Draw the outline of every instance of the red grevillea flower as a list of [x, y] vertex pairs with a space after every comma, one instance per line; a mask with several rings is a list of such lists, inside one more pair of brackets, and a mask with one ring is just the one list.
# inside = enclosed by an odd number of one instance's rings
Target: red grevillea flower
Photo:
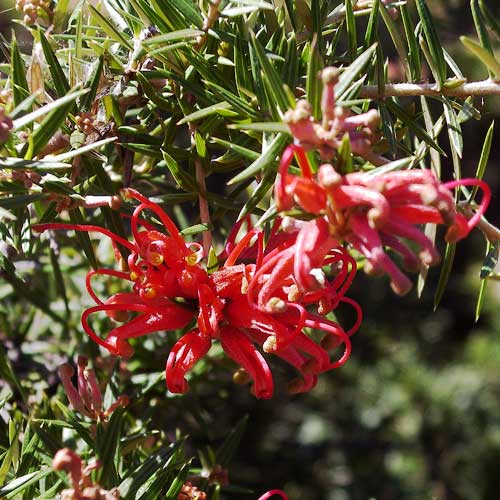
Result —
[[[321, 286], [315, 281], [299, 291], [299, 285], [293, 276], [293, 269], [301, 250], [310, 245], [309, 253], [322, 244], [317, 232], [311, 231], [306, 245], [299, 240], [300, 231], [287, 235], [275, 234], [282, 243], [276, 244], [272, 237], [264, 249], [262, 231], [250, 229], [240, 241], [232, 246], [222, 267], [209, 276], [209, 283], [200, 287], [198, 328], [184, 335], [172, 349], [167, 364], [167, 379], [172, 392], [184, 392], [187, 388], [184, 375], [209, 348], [211, 338], [218, 338], [226, 354], [242, 367], [253, 381], [252, 392], [259, 398], [270, 398], [273, 392], [273, 378], [267, 362], [255, 346], [260, 346], [264, 352], [274, 354], [296, 368], [300, 375], [288, 385], [291, 392], [303, 392], [311, 389], [316, 383], [318, 374], [341, 365], [346, 361], [350, 353], [349, 336], [357, 330], [361, 321], [361, 310], [357, 304], [344, 296], [354, 276], [356, 268], [353, 259], [342, 249], [324, 253], [316, 263], [319, 267], [330, 264], [337, 266], [335, 277], [329, 281], [325, 278]], [[354, 306], [358, 318], [355, 324], [347, 333], [336, 323], [306, 310], [307, 305], [322, 301], [330, 305], [328, 310], [320, 311], [325, 314], [342, 301]], [[305, 327], [323, 330], [335, 339], [329, 346], [343, 343], [345, 347], [344, 353], [338, 361], [330, 362], [329, 353], [302, 331]], [[243, 254], [249, 256], [255, 252], [255, 264], [237, 264]], [[251, 243], [254, 237], [257, 241], [255, 249]]]
[[[198, 326], [181, 336], [170, 352], [166, 366], [166, 381], [170, 392], [183, 393], [189, 390], [185, 375], [209, 350], [213, 339], [219, 339], [226, 354], [243, 368], [253, 381], [253, 392], [257, 398], [270, 398], [273, 393], [273, 378], [268, 365], [257, 345], [265, 352], [275, 354], [296, 368], [300, 376], [291, 383], [291, 392], [305, 392], [315, 385], [319, 373], [338, 367], [346, 361], [350, 352], [349, 336], [358, 329], [361, 319], [361, 310], [357, 304], [344, 296], [357, 270], [354, 260], [342, 247], [335, 246], [323, 221], [317, 220], [289, 229], [288, 233], [277, 232], [277, 224], [265, 249], [262, 231], [249, 227], [239, 242], [231, 234], [222, 267], [210, 274], [202, 267], [203, 250], [199, 244], [185, 242], [174, 223], [160, 207], [132, 189], [126, 189], [124, 194], [140, 202], [131, 216], [132, 241], [126, 240], [104, 228], [88, 225], [56, 224], [42, 224], [35, 227], [38, 231], [57, 229], [98, 232], [111, 238], [115, 246], [120, 245], [128, 250], [128, 272], [105, 269], [91, 270], [87, 276], [87, 290], [97, 305], [86, 310], [82, 316], [83, 328], [91, 338], [114, 354], [127, 357], [134, 353], [128, 339], [162, 330], [184, 329], [195, 318]], [[91, 281], [94, 275], [114, 276], [130, 282], [132, 291], [117, 293], [103, 302], [93, 291]], [[342, 302], [353, 306], [358, 317], [353, 327], [347, 333], [336, 323], [322, 316], [337, 307]], [[344, 353], [338, 361], [331, 362], [328, 351], [304, 333], [303, 328], [325, 330], [334, 340], [326, 342], [329, 347], [344, 343]], [[90, 327], [89, 316], [103, 311], [111, 318], [124, 324], [113, 328], [103, 340]], [[162, 223], [167, 233], [160, 231], [139, 217], [144, 210], [150, 210]], [[305, 307], [318, 302], [318, 315], [308, 312]], [[323, 266], [329, 266], [332, 277], [328, 279], [322, 270]], [[237, 263], [244, 257], [253, 263]], [[120, 253], [116, 251], [116, 260], [121, 261]], [[129, 320], [129, 312], [138, 314]]]
[[[402, 257], [404, 270], [418, 271], [422, 264], [431, 265], [438, 263], [439, 256], [432, 242], [416, 225], [428, 223], [447, 225], [446, 241], [453, 242], [466, 237], [485, 212], [491, 197], [490, 190], [486, 183], [478, 179], [465, 179], [441, 183], [430, 170], [421, 169], [397, 171], [375, 175], [357, 172], [342, 176], [335, 171], [332, 165], [322, 164], [314, 177], [304, 149], [300, 146], [292, 145], [284, 151], [279, 170], [279, 175], [275, 187], [275, 197], [278, 210], [283, 211], [298, 205], [307, 212], [319, 216], [317, 220], [328, 226], [328, 232], [335, 240], [348, 242], [366, 257], [365, 270], [390, 275], [392, 289], [399, 294], [407, 293], [412, 286], [411, 282], [388, 255], [385, 248], [391, 249]], [[479, 186], [483, 192], [481, 203], [473, 217], [468, 219], [458, 210], [450, 190], [460, 186]], [[303, 176], [291, 175], [288, 170], [296, 154]], [[419, 249], [416, 253], [403, 240], [412, 241]]]

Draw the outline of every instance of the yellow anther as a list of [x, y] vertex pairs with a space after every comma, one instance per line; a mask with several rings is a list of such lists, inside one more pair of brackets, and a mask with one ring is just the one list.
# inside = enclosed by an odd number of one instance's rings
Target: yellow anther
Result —
[[197, 254], [195, 253], [193, 253], [185, 257], [185, 260], [187, 264], [192, 266], [196, 264], [197, 264], [198, 260]]
[[275, 313], [280, 313], [285, 312], [287, 307], [285, 301], [284, 301], [278, 297], [271, 297], [268, 301], [266, 305], [266, 309], [268, 312]]
[[144, 293], [144, 297], [147, 299], [152, 299], [156, 297], [156, 292], [154, 288], [147, 288]]
[[155, 252], [150, 252], [148, 255], [148, 261], [154, 266], [158, 266], [162, 264], [164, 259], [162, 254]]
[[264, 352], [268, 353], [272, 353], [276, 351], [277, 349], [277, 340], [275, 336], [274, 335], [270, 335], [265, 341], [263, 344], [263, 348]]
[[132, 281], [136, 281], [138, 278], [138, 274], [133, 271], [131, 272], [130, 273], [130, 278]]

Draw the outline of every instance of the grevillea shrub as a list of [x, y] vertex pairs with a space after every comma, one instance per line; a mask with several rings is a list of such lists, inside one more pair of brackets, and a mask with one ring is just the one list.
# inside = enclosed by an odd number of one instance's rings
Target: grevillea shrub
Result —
[[[430, 351], [437, 337], [431, 332], [419, 340], [410, 321], [377, 334], [378, 317], [395, 320], [422, 298], [424, 315], [430, 314], [429, 295], [437, 308], [463, 269], [453, 263], [456, 248], [481, 259], [475, 247], [482, 241], [487, 256], [470, 286], [476, 290], [476, 322], [486, 305], [486, 285], [496, 278], [500, 231], [493, 225], [495, 190], [483, 179], [493, 143], [493, 123], [481, 139], [464, 134], [472, 118], [481, 120], [482, 106], [500, 94], [500, 67], [495, 51], [500, 34], [495, 13], [482, 1], [472, 0], [466, 14], [477, 34], [459, 38], [485, 80], [471, 79], [441, 42], [440, 23], [433, 18], [435, 2], [348, 1], [112, 0], [80, 3], [17, 0], [15, 30], [3, 47], [5, 63], [0, 66], [0, 270], [2, 278], [0, 375], [0, 499], [160, 499], [193, 500], [295, 498], [417, 498], [431, 494], [441, 498], [492, 498], [468, 482], [469, 469], [441, 479], [435, 451], [420, 454], [419, 479], [405, 482], [403, 447], [427, 447], [429, 430], [441, 413], [429, 403], [433, 386], [440, 382], [416, 355], [408, 365], [400, 359], [419, 341]], [[368, 466], [346, 465], [344, 458], [363, 445], [367, 429], [383, 433], [383, 442], [367, 444]], [[321, 460], [307, 458], [305, 443], [337, 452]], [[457, 380], [475, 387], [479, 377], [469, 376], [463, 361]], [[381, 367], [398, 379], [387, 386], [377, 383]], [[461, 388], [456, 399], [465, 408], [469, 393]], [[493, 357], [483, 365], [466, 358], [475, 370], [487, 369]], [[404, 446], [394, 438], [405, 430], [409, 436]], [[297, 475], [295, 460], [311, 472]], [[465, 463], [482, 464], [475, 451]], [[384, 293], [387, 301], [370, 293], [371, 287]], [[411, 378], [418, 387], [399, 387]]]

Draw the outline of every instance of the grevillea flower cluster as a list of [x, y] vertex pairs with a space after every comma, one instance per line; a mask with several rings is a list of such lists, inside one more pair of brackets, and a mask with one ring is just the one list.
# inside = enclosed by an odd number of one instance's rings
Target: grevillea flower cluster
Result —
[[[188, 390], [187, 373], [209, 350], [214, 340], [220, 342], [225, 353], [240, 366], [234, 377], [235, 382], [252, 382], [251, 392], [258, 398], [271, 398], [274, 391], [274, 382], [265, 354], [272, 354], [295, 368], [297, 376], [287, 384], [290, 393], [306, 392], [314, 387], [321, 373], [341, 366], [349, 357], [351, 350], [350, 336], [360, 327], [362, 314], [360, 306], [346, 295], [356, 273], [356, 262], [349, 252], [353, 248], [365, 257], [364, 269], [373, 274], [388, 274], [394, 292], [402, 295], [410, 290], [412, 283], [403, 271], [415, 272], [439, 261], [438, 252], [420, 226], [427, 223], [446, 225], [446, 240], [453, 243], [467, 236], [486, 210], [490, 199], [489, 187], [478, 179], [464, 179], [443, 183], [428, 169], [339, 173], [331, 163], [323, 163], [314, 174], [305, 149], [315, 149], [323, 160], [333, 156], [347, 135], [354, 153], [378, 163], [371, 150], [379, 120], [378, 113], [373, 110], [354, 116], [335, 103], [334, 88], [339, 76], [336, 68], [327, 68], [323, 73], [322, 123], [312, 119], [306, 102], [298, 103], [297, 109], [286, 114], [295, 142], [283, 153], [275, 186], [275, 204], [280, 213], [300, 208], [312, 221], [288, 217], [277, 218], [267, 239], [261, 229], [252, 228], [250, 216], [240, 220], [229, 235], [216, 270], [209, 273], [204, 263], [205, 253], [200, 243], [186, 242], [173, 221], [161, 207], [133, 189], [124, 189], [122, 195], [139, 203], [129, 218], [132, 240], [128, 240], [100, 226], [50, 223], [34, 226], [39, 231], [55, 229], [97, 232], [110, 238], [114, 245], [116, 261], [120, 270], [101, 268], [88, 272], [86, 282], [88, 291], [96, 305], [83, 312], [82, 325], [89, 337], [113, 354], [124, 357], [133, 356], [131, 339], [163, 330], [182, 330], [182, 334], [170, 351], [166, 364], [166, 384], [171, 393], [184, 393]], [[470, 219], [458, 209], [451, 189], [473, 185], [483, 190], [482, 202]], [[115, 277], [128, 283], [128, 289], [102, 299], [93, 290], [92, 281], [95, 276]], [[347, 331], [329, 317], [343, 303], [354, 309], [357, 319]], [[104, 338], [95, 333], [89, 318], [96, 313], [105, 313], [111, 320], [122, 324], [111, 329]], [[73, 393], [75, 403], [83, 414], [96, 415], [103, 410]], [[105, 203], [117, 210], [121, 204], [104, 199], [88, 200], [89, 206]], [[154, 225], [144, 219], [143, 212], [153, 213], [163, 227]], [[314, 329], [327, 335], [319, 343], [308, 333]], [[300, 168], [300, 176], [288, 171], [295, 157]], [[331, 350], [341, 345], [344, 352], [333, 361]], [[402, 271], [393, 258], [393, 252], [402, 257]], [[63, 378], [70, 389], [69, 372]]]
[[[425, 265], [429, 266], [437, 264], [440, 258], [433, 242], [427, 237], [419, 226], [430, 223], [448, 226], [445, 238], [449, 242], [455, 242], [467, 236], [483, 215], [490, 201], [491, 193], [486, 183], [478, 179], [462, 179], [443, 183], [428, 169], [393, 171], [376, 170], [365, 172], [339, 173], [333, 164], [323, 163], [315, 174], [305, 151], [315, 150], [323, 161], [332, 160], [347, 135], [352, 152], [378, 166], [387, 161], [372, 151], [380, 118], [376, 109], [356, 115], [336, 104], [335, 87], [339, 79], [337, 68], [326, 68], [322, 73], [323, 86], [321, 123], [312, 117], [310, 104], [306, 101], [298, 101], [296, 109], [287, 112], [285, 117], [295, 141], [283, 153], [275, 186], [275, 201], [278, 211], [284, 212], [297, 207], [315, 218], [316, 224], [323, 226], [331, 248], [336, 248], [343, 241], [365, 256], [364, 270], [371, 274], [388, 274], [395, 293], [403, 295], [411, 289], [412, 283], [390, 256], [392, 252], [400, 255], [404, 271], [417, 272]], [[475, 186], [483, 191], [482, 200], [475, 214], [469, 220], [457, 207], [452, 189], [465, 186]], [[295, 156], [302, 175], [292, 175], [289, 170]]]
[[[402, 256], [402, 267], [408, 272], [418, 272], [423, 265], [436, 265], [439, 261], [439, 255], [433, 243], [417, 225], [428, 223], [447, 225], [446, 237], [447, 242], [455, 242], [467, 236], [483, 215], [491, 198], [489, 187], [483, 181], [476, 179], [464, 179], [443, 183], [437, 179], [431, 170], [419, 169], [378, 174], [358, 172], [341, 175], [329, 164], [321, 164], [316, 175], [312, 175], [312, 169], [302, 146], [290, 145], [283, 155], [275, 188], [276, 207], [282, 212], [298, 206], [306, 212], [317, 216], [316, 222], [324, 224], [335, 245], [340, 241], [347, 242], [367, 258], [364, 268], [367, 272], [378, 274], [388, 274], [394, 291], [402, 296], [411, 289], [412, 283], [386, 251], [390, 250]], [[476, 186], [482, 188], [483, 194], [481, 203], [473, 217], [468, 219], [458, 211], [451, 189], [461, 186]], [[287, 171], [296, 154], [303, 176], [292, 175]]]
[[[295, 393], [307, 391], [315, 386], [319, 374], [342, 365], [349, 357], [351, 346], [349, 336], [358, 329], [361, 321], [361, 310], [357, 303], [345, 296], [356, 272], [356, 263], [349, 253], [328, 234], [328, 226], [322, 218], [310, 222], [276, 223], [266, 245], [263, 232], [250, 227], [236, 244], [237, 225], [224, 250], [220, 267], [210, 274], [202, 264], [204, 254], [201, 245], [184, 241], [173, 221], [158, 205], [134, 190], [126, 189], [123, 194], [140, 202], [129, 219], [133, 241], [129, 241], [99, 226], [64, 224], [42, 224], [35, 227], [38, 231], [56, 229], [97, 232], [110, 237], [114, 245], [117, 263], [123, 263], [118, 246], [128, 252], [127, 271], [103, 268], [90, 271], [87, 276], [87, 289], [96, 304], [82, 314], [82, 327], [92, 339], [113, 354], [129, 358], [133, 353], [130, 339], [162, 330], [187, 330], [174, 345], [168, 357], [166, 368], [167, 388], [174, 393], [183, 393], [189, 390], [185, 375], [209, 350], [214, 339], [220, 342], [225, 353], [242, 368], [236, 377], [238, 381], [252, 380], [252, 391], [257, 398], [271, 398], [274, 390], [273, 377], [263, 353], [274, 354], [295, 368], [299, 375], [289, 383], [288, 391]], [[111, 276], [128, 282], [132, 291], [120, 292], [104, 300], [97, 296], [92, 287], [92, 279], [96, 276]], [[337, 323], [324, 317], [343, 302], [354, 308], [357, 318], [354, 325], [346, 331]], [[112, 328], [105, 338], [98, 336], [91, 327], [89, 317], [100, 312], [123, 325]], [[326, 331], [327, 339], [320, 345], [304, 332], [305, 328]], [[151, 211], [163, 224], [162, 232], [141, 217], [144, 211]], [[343, 355], [331, 362], [329, 349], [343, 344]], [[317, 303], [317, 313], [310, 312], [307, 307]]]
[[329, 67], [322, 70], [323, 91], [321, 104], [322, 114], [321, 122], [313, 117], [311, 104], [305, 100], [301, 100], [297, 103], [295, 108], [286, 112], [284, 118], [296, 142], [307, 150], [313, 149], [317, 151], [324, 160], [332, 158], [340, 148], [344, 137], [348, 135], [352, 152], [376, 162], [376, 156], [371, 153], [373, 145], [378, 138], [377, 131], [380, 121], [379, 113], [373, 109], [361, 114], [356, 115], [346, 108], [336, 105], [335, 86], [339, 80], [339, 70], [334, 67]]

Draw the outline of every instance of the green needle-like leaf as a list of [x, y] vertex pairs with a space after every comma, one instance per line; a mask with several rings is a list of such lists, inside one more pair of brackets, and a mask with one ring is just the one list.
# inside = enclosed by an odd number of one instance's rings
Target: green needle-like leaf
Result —
[[56, 55], [52, 49], [49, 42], [42, 31], [38, 31], [43, 51], [52, 79], [58, 97], [62, 97], [69, 93], [70, 89], [70, 85]]
[[447, 243], [445, 253], [442, 265], [438, 283], [434, 297], [434, 310], [436, 310], [443, 296], [446, 287], [450, 277], [454, 259], [456, 247], [456, 243]]
[[437, 71], [436, 77], [439, 78], [437, 82], [440, 88], [446, 79], [447, 75], [446, 63], [445, 61], [441, 42], [439, 38], [430, 12], [425, 0], [416, 0], [417, 9], [421, 22], [426, 42], [430, 52], [431, 57], [436, 67]]
[[228, 183], [230, 185], [236, 184], [253, 176], [259, 173], [270, 166], [275, 160], [277, 156], [281, 153], [289, 139], [287, 135], [283, 134], [278, 134], [259, 158], [255, 161], [242, 172], [231, 179]]
[[350, 87], [365, 67], [371, 60], [376, 50], [377, 44], [374, 44], [361, 54], [352, 63], [340, 76], [337, 84], [335, 87], [335, 93], [338, 100], [342, 100], [349, 90]]
[[268, 86], [268, 90], [272, 98], [277, 104], [283, 114], [288, 109], [288, 99], [284, 88], [284, 84], [279, 73], [271, 63], [264, 49], [255, 36], [251, 33], [250, 39], [258, 59], [264, 80]]
[[13, 87], [13, 93], [14, 105], [17, 106], [30, 94], [26, 74], [26, 68], [20, 52], [18, 44], [14, 37], [11, 44], [11, 71]]
[[461, 36], [460, 40], [464, 46], [482, 62], [493, 75], [494, 75], [495, 79], [500, 79], [500, 63], [496, 60], [495, 56], [482, 46], [476, 42], [469, 38], [465, 36]]
[[[475, 27], [481, 44], [483, 48], [493, 56], [494, 54], [492, 46], [485, 23], [483, 16], [478, 4], [478, 0], [471, 0], [470, 3]], [[490, 77], [496, 76], [491, 69], [489, 71]]]

